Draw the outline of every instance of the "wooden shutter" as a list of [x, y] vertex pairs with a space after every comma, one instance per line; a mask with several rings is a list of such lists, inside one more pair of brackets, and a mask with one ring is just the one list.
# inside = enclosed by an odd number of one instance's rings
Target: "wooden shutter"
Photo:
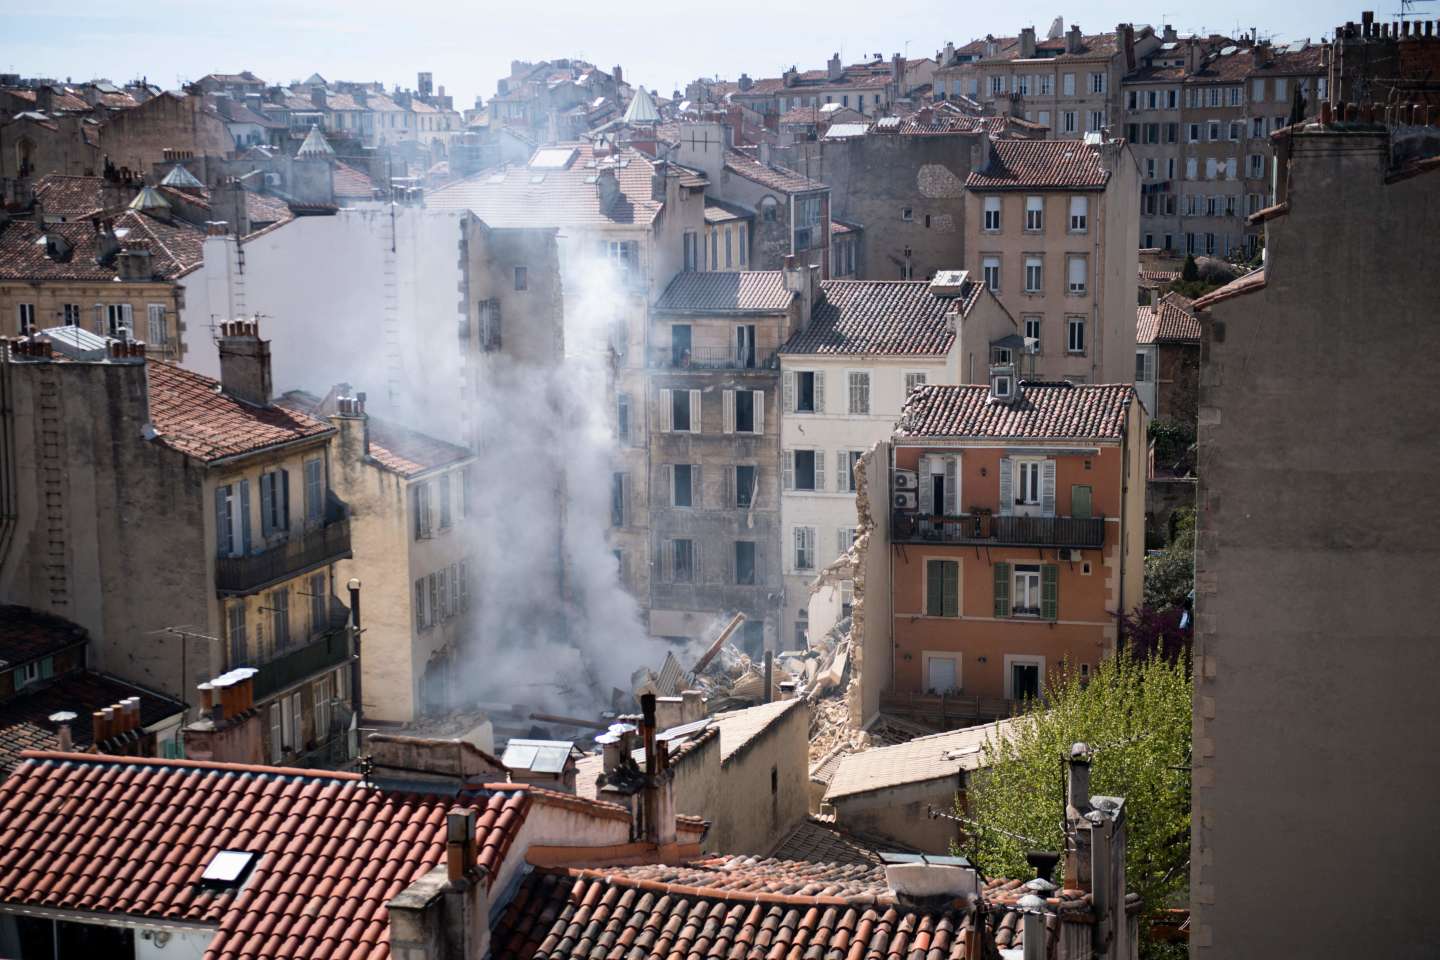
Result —
[[665, 491], [664, 496], [664, 502], [670, 506], [675, 507], [673, 471], [673, 466], [669, 464], [663, 464], [661, 467], [661, 482]]
[[279, 530], [289, 530], [289, 501], [288, 470], [281, 469], [278, 473], [280, 478], [279, 505]]
[[826, 490], [824, 466], [824, 454], [823, 450], [816, 449], [814, 456], [814, 489], [818, 492]]
[[795, 373], [791, 371], [784, 371], [782, 375], [782, 405], [784, 413], [795, 413]]
[[794, 490], [795, 458], [793, 449], [784, 451], [783, 486], [785, 490]]
[[1000, 462], [999, 488], [1000, 514], [1007, 516], [1013, 512], [1014, 501], [1013, 484], [1013, 461], [1009, 458], [1002, 458]]
[[931, 616], [943, 616], [943, 583], [942, 560], [926, 560], [926, 615]]
[[1091, 518], [1093, 514], [1092, 486], [1086, 485], [1072, 485], [1072, 494], [1070, 515], [1077, 518]]
[[99, 335], [103, 336], [107, 334], [107, 330], [103, 313], [103, 305], [100, 303], [96, 303], [93, 310], [94, 326], [94, 331]]
[[251, 552], [251, 510], [248, 479], [242, 479], [238, 485], [240, 506], [241, 541], [240, 545], [242, 554], [247, 555]]
[[229, 496], [231, 488], [227, 486], [220, 486], [215, 489], [215, 512], [217, 557], [228, 557], [233, 551], [233, 529], [231, 517], [233, 506]]
[[736, 473], [738, 468], [734, 465], [727, 465], [722, 476], [722, 504], [726, 507], [732, 508], [737, 506], [735, 492], [737, 485]]
[[672, 390], [663, 388], [659, 392], [659, 428], [661, 432], [672, 432]]
[[836, 472], [837, 480], [837, 490], [841, 492], [845, 492], [853, 489], [850, 484], [846, 470], [846, 459], [848, 455], [846, 450], [841, 450], [836, 452], [837, 460], [837, 468]]
[[1056, 462], [1052, 459], [1048, 459], [1042, 462], [1041, 481], [1042, 486], [1041, 495], [1042, 514], [1047, 517], [1055, 516], [1056, 496], [1055, 490], [1056, 482]]
[[296, 745], [293, 735], [294, 731], [294, 709], [296, 705], [292, 697], [287, 696], [280, 699], [282, 717], [281, 722], [281, 741], [283, 749], [293, 749]]
[[272, 473], [262, 473], [260, 489], [262, 520], [262, 536], [268, 538], [274, 531], [273, 515], [274, 481], [276, 476]]
[[1058, 566], [1053, 564], [1046, 564], [1041, 567], [1042, 582], [1041, 601], [1041, 615], [1043, 619], [1054, 620], [1058, 619]]
[[813, 385], [814, 413], [821, 414], [825, 412], [824, 395], [824, 371], [815, 371], [813, 377]]
[[693, 464], [690, 469], [691, 487], [691, 505], [692, 509], [701, 509], [703, 506], [702, 498], [703, 488], [701, 474], [701, 466], [698, 464]]
[[948, 617], [958, 617], [958, 579], [959, 563], [951, 561], [942, 561], [940, 565], [942, 573], [942, 615]]
[[952, 456], [945, 459], [944, 513], [948, 516], [955, 516], [959, 515], [958, 500], [958, 457]]
[[1010, 564], [1006, 562], [996, 562], [993, 567], [994, 581], [994, 616], [998, 618], [1010, 617]]
[[724, 390], [722, 396], [722, 430], [724, 434], [733, 434], [735, 430], [735, 402], [736, 392], [732, 390]]
[[761, 390], [752, 391], [752, 420], [753, 432], [758, 435], [764, 433], [764, 411], [765, 393]]
[[277, 763], [283, 758], [281, 707], [279, 702], [270, 704], [269, 711], [269, 719], [272, 762]]
[[691, 432], [697, 434], [702, 433], [701, 406], [701, 390], [689, 390], [689, 409], [690, 407]]
[[917, 474], [918, 480], [919, 514], [923, 517], [934, 515], [933, 490], [933, 485], [930, 478], [930, 462], [928, 457], [922, 455], [919, 460]]

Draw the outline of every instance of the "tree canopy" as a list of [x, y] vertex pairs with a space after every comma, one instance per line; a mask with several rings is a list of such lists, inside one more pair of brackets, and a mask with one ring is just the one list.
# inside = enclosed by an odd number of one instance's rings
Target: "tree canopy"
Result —
[[970, 837], [962, 851], [989, 876], [1028, 876], [1027, 849], [1063, 850], [1064, 784], [1071, 744], [1082, 742], [1092, 746], [1092, 794], [1126, 797], [1128, 832], [1127, 879], [1130, 890], [1142, 896], [1147, 915], [1184, 901], [1188, 883], [1190, 804], [1191, 684], [1188, 657], [1142, 659], [1124, 653], [1104, 661], [1087, 684], [1073, 670], [1049, 685], [1044, 700], [1033, 705], [1014, 738], [985, 744], [986, 770], [971, 783], [961, 814], [974, 822], [1034, 840], [1032, 844], [997, 831], [966, 827]]

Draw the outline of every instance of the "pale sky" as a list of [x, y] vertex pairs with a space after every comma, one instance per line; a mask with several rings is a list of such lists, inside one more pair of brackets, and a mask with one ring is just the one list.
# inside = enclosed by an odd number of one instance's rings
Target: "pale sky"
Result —
[[[1103, 1], [1062, 9], [1027, 3], [1003, 10], [917, 0], [833, 0], [816, 4], [735, 3], [581, 2], [574, 0], [474, 5], [438, 2], [409, 4], [371, 0], [249, 0], [239, 3], [132, 4], [71, 0], [48, 12], [46, 4], [0, 0], [0, 71], [78, 81], [102, 76], [118, 83], [144, 75], [167, 89], [210, 72], [253, 71], [268, 82], [286, 82], [318, 72], [329, 80], [376, 80], [413, 88], [417, 71], [430, 70], [462, 109], [479, 93], [488, 99], [512, 59], [583, 58], [606, 68], [621, 64], [627, 79], [667, 94], [697, 76], [777, 76], [785, 67], [818, 68], [838, 49], [848, 64], [877, 52], [931, 55], [948, 40], [960, 44], [988, 33], [1009, 35], [1033, 23], [1042, 35], [1057, 14], [1089, 33], [1112, 29], [1118, 22], [1174, 23], [1178, 30], [1230, 33], [1255, 28], [1279, 42], [1329, 36], [1336, 25], [1359, 18], [1362, 7], [1331, 0], [1261, 4], [1239, 0], [1214, 0], [1198, 11], [1195, 4], [1170, 4], [1176, 12], [1155, 11], [1133, 4]], [[1375, 9], [1382, 19], [1390, 18], [1394, 2]]]

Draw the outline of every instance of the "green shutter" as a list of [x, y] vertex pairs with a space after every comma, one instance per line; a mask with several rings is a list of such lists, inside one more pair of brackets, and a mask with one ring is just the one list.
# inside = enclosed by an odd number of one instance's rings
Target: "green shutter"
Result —
[[54, 673], [54, 664], [53, 657], [46, 657], [41, 660], [39, 665], [40, 679], [49, 679], [53, 677]]
[[998, 618], [1004, 618], [1010, 616], [1010, 565], [1005, 562], [997, 562], [994, 566], [994, 615]]
[[1088, 485], [1072, 485], [1072, 493], [1071, 516], [1078, 518], [1092, 518], [1092, 487]]
[[1046, 564], [1041, 567], [1042, 578], [1041, 615], [1043, 619], [1054, 620], [1058, 618], [1058, 566], [1051, 564]]
[[941, 561], [943, 588], [943, 615], [949, 617], [958, 617], [958, 577], [959, 563], [955, 561]]
[[943, 595], [943, 562], [936, 560], [926, 560], [927, 585], [926, 594], [926, 615], [931, 616], [944, 616]]

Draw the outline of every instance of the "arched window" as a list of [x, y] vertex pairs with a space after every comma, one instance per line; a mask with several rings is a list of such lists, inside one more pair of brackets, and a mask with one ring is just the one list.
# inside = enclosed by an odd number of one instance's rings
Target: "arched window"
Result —
[[17, 176], [28, 177], [33, 173], [34, 165], [34, 154], [36, 147], [35, 142], [28, 138], [21, 138], [16, 144], [16, 160]]
[[767, 222], [776, 222], [778, 215], [778, 203], [774, 197], [767, 196], [761, 200], [760, 209], [762, 221]]

